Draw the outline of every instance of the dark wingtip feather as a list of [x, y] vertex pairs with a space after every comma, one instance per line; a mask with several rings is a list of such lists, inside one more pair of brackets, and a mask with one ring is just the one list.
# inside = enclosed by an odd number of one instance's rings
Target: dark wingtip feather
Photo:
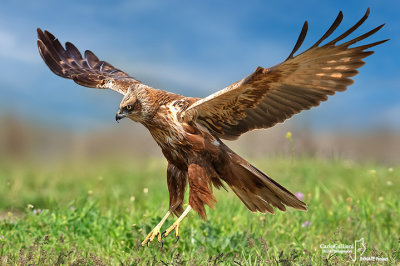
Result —
[[40, 54], [43, 59], [43, 55], [42, 51], [45, 47], [43, 43], [39, 38], [37, 41], [37, 42], [39, 54]]
[[302, 28], [301, 32], [295, 45], [292, 51], [288, 57], [285, 61], [289, 59], [293, 58], [294, 53], [299, 49], [303, 42], [306, 36], [308, 29], [308, 23], [309, 22], [305, 21]]
[[333, 22], [331, 26], [323, 36], [309, 49], [316, 47], [323, 41], [327, 38], [335, 31], [342, 21], [343, 19], [343, 15], [342, 11], [340, 11], [334, 22]]
[[70, 42], [66, 42], [65, 45], [67, 54], [74, 60], [77, 65], [81, 66], [82, 64], [81, 62], [83, 58], [80, 52], [76, 46]]
[[360, 36], [349, 41], [345, 43], [341, 44], [341, 46], [347, 47], [366, 38], [367, 38], [375, 33], [381, 29], [385, 24], [383, 24], [379, 26]]
[[370, 13], [370, 8], [368, 7], [364, 16], [368, 17]]
[[63, 68], [59, 64], [52, 56], [45, 45], [42, 40], [38, 39], [37, 42], [39, 52], [42, 58], [46, 64], [50, 69], [52, 72], [59, 76], [64, 77]]
[[47, 36], [47, 38], [51, 41], [53, 41], [57, 39], [53, 34], [46, 30], [44, 32], [45, 36]]
[[38, 40], [42, 40], [44, 42], [46, 38], [43, 31], [39, 28], [37, 28], [37, 32]]
[[363, 24], [368, 17], [370, 13], [370, 9], [368, 8], [366, 12], [362, 18], [355, 24], [349, 29], [345, 32], [336, 38], [325, 45], [325, 46], [334, 45], [341, 40], [345, 38], [352, 33]]
[[86, 50], [84, 53], [84, 57], [85, 57], [88, 64], [90, 68], [94, 68], [96, 64], [100, 61], [96, 55], [92, 52], [90, 50]]
[[368, 44], [359, 46], [357, 47], [355, 47], [355, 49], [359, 49], [363, 50], [379, 45], [386, 42], [390, 40], [391, 39], [387, 39], [379, 41], [372, 43]]
[[40, 35], [43, 33], [41, 29], [41, 28], [38, 27], [36, 30], [37, 31], [38, 39], [40, 39]]

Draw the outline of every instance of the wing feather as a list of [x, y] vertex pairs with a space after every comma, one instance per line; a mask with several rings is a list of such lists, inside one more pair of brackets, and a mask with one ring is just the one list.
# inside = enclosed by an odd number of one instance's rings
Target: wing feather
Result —
[[343, 19], [343, 15], [342, 11], [340, 11], [337, 17], [331, 26], [323, 36], [310, 48], [318, 47], [322, 42], [323, 41], [327, 38], [335, 31], [342, 21]]
[[320, 47], [321, 43], [325, 40], [337, 29], [343, 18], [341, 11], [330, 27], [320, 39], [308, 49], [296, 56], [294, 55], [304, 41], [308, 27], [307, 21], [304, 25], [295, 46], [287, 59], [279, 65], [269, 68], [258, 67], [252, 74], [218, 92], [196, 102], [184, 111], [180, 113], [179, 118], [183, 121], [193, 121], [202, 124], [219, 137], [226, 139], [235, 139], [247, 131], [259, 128], [268, 128], [291, 117], [295, 114], [319, 105], [321, 101], [326, 101], [329, 95], [333, 95], [338, 91], [343, 91], [353, 83], [352, 77], [358, 74], [358, 68], [364, 65], [363, 59], [374, 52], [365, 50], [388, 41], [386, 40], [379, 41], [355, 47], [349, 47], [369, 37], [382, 28], [384, 24], [342, 44], [336, 43], [344, 39], [364, 23], [370, 12], [368, 8], [365, 15], [349, 29], [331, 41]]
[[59, 76], [70, 79], [81, 85], [92, 88], [109, 89], [113, 90], [125, 95], [130, 87], [135, 87], [141, 84], [140, 82], [119, 69], [104, 61], [100, 61], [94, 53], [88, 50], [84, 51], [84, 57], [74, 44], [66, 41], [65, 49], [56, 37], [47, 31], [43, 31], [39, 28], [37, 29], [38, 37], [38, 41], [37, 41], [39, 52], [44, 61], [53, 73]]
[[303, 25], [301, 32], [295, 45], [292, 51], [286, 60], [293, 58], [293, 56], [301, 46], [305, 39], [308, 29], [308, 22], [306, 21]]

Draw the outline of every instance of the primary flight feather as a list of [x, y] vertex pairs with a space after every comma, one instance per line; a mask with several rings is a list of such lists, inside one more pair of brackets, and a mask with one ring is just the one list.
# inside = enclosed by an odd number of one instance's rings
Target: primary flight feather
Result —
[[[376, 33], [383, 25], [377, 27], [366, 33], [342, 43], [338, 43], [356, 30], [368, 18], [369, 8], [364, 16], [352, 27], [334, 39], [321, 45], [336, 29], [344, 18], [341, 11], [326, 33], [310, 48], [295, 56], [306, 36], [308, 23], [304, 23], [302, 30], [293, 50], [284, 62], [269, 68], [257, 67], [253, 73], [229, 86], [203, 99], [188, 97], [151, 88], [108, 63], [100, 60], [89, 49], [82, 55], [72, 43], [67, 42], [64, 47], [50, 32], [38, 29], [38, 47], [43, 60], [56, 75], [74, 80], [78, 84], [88, 87], [113, 90], [125, 95], [116, 116], [117, 121], [125, 117], [144, 124], [160, 147], [168, 162], [167, 175], [167, 183], [170, 195], [169, 210], [158, 225], [148, 234], [142, 245], [148, 244], [157, 236], [159, 241], [174, 230], [177, 238], [179, 237], [179, 224], [192, 208], [203, 218], [206, 219], [204, 204], [214, 207], [216, 200], [213, 195], [212, 187], [220, 188], [227, 184], [249, 210], [273, 213], [275, 207], [285, 212], [287, 206], [306, 211], [306, 204], [285, 188], [242, 158], [225, 145], [220, 139], [236, 139], [242, 134], [254, 129], [271, 127], [277, 123], [282, 122], [300, 111], [316, 106], [338, 91], [343, 91], [353, 83], [352, 79], [364, 63], [362, 59], [374, 53], [366, 50], [388, 40], [378, 41], [358, 46], [352, 46]], [[162, 234], [161, 226], [172, 212], [179, 217], [175, 223]], [[189, 188], [189, 206], [184, 210], [182, 206], [187, 184]]]

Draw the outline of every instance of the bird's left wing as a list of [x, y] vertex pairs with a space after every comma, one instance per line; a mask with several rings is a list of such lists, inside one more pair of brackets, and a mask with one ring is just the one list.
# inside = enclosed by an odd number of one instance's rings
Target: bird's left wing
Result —
[[351, 28], [335, 39], [322, 46], [319, 46], [339, 25], [343, 17], [341, 12], [326, 33], [311, 48], [293, 58], [294, 53], [299, 49], [307, 33], [308, 25], [306, 21], [295, 46], [287, 59], [279, 65], [269, 68], [258, 67], [252, 74], [218, 92], [196, 102], [180, 114], [179, 118], [185, 122], [194, 121], [204, 126], [220, 138], [227, 139], [235, 139], [244, 133], [253, 129], [270, 127], [288, 118], [301, 111], [318, 105], [322, 101], [327, 100], [328, 96], [344, 90], [353, 83], [352, 77], [358, 73], [357, 69], [365, 63], [362, 59], [372, 54], [372, 51], [364, 51], [369, 48], [387, 41], [385, 40], [350, 48], [350, 46], [370, 36], [379, 30], [383, 25], [376, 28], [358, 37], [337, 46], [337, 42], [344, 39], [362, 24], [367, 18], [369, 14], [369, 8], [365, 15]]
[[58, 39], [53, 36], [50, 32], [39, 29], [37, 29], [38, 37], [38, 48], [41, 56], [52, 72], [59, 76], [73, 80], [79, 84], [87, 87], [103, 89], [111, 89], [125, 95], [130, 87], [135, 87], [141, 84], [140, 82], [119, 69], [104, 61], [100, 61], [94, 53], [88, 50], [85, 51], [84, 56], [82, 56], [78, 49], [70, 42], [65, 43], [65, 49], [61, 44]]

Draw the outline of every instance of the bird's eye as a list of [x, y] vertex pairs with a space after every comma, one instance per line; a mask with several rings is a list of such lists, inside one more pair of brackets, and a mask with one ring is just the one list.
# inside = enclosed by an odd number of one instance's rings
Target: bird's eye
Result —
[[133, 106], [132, 105], [128, 105], [127, 107], [126, 105], [126, 110], [128, 110], [129, 111], [133, 109]]

